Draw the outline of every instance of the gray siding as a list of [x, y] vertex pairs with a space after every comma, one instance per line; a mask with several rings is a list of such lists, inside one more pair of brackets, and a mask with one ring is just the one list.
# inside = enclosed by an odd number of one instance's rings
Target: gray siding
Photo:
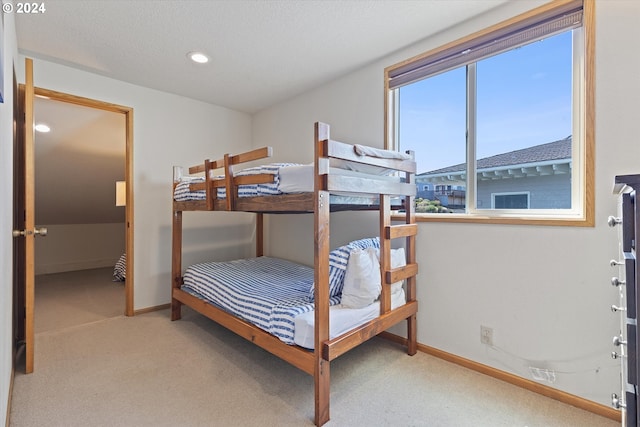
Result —
[[570, 174], [562, 174], [558, 175], [539, 176], [527, 178], [528, 177], [499, 180], [478, 181], [477, 193], [477, 207], [480, 209], [491, 209], [492, 193], [530, 192], [530, 209], [571, 209], [571, 178]]

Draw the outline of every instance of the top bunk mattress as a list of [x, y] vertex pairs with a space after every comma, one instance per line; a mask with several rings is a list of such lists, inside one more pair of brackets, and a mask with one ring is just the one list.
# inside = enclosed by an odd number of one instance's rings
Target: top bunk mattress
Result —
[[[240, 185], [238, 191], [238, 197], [245, 197], [268, 196], [287, 194], [306, 193], [314, 191], [314, 164], [275, 163], [266, 165], [249, 168], [236, 172], [234, 176], [245, 176], [261, 174], [267, 174], [275, 176], [272, 183]], [[188, 177], [182, 177], [175, 187], [174, 194], [174, 200], [180, 202], [206, 200], [206, 190], [190, 190], [190, 184], [206, 181], [204, 177]], [[395, 176], [384, 176], [388, 169], [372, 168], [362, 171], [339, 168], [330, 168], [331, 173], [345, 176], [368, 177], [375, 174], [377, 179], [383, 179], [398, 182], [399, 178]], [[376, 204], [378, 197], [358, 194], [337, 193], [339, 194], [331, 194], [331, 204]], [[217, 199], [226, 199], [226, 190], [223, 186], [217, 189]], [[218, 175], [219, 179], [224, 178]]]

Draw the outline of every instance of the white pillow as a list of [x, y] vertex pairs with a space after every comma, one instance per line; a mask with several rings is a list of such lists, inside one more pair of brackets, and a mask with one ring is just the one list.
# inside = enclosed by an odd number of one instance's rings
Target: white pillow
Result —
[[381, 285], [380, 266], [378, 257], [379, 249], [371, 247], [363, 249], [354, 249], [350, 254], [345, 274], [341, 302], [342, 306], [350, 308], [362, 308], [367, 306], [374, 302], [379, 296], [381, 292]]
[[[391, 249], [391, 269], [401, 267], [406, 265], [406, 260], [405, 251], [403, 247], [398, 249]], [[403, 281], [392, 283], [391, 288], [391, 295], [395, 294], [401, 291], [403, 283]]]
[[[343, 307], [352, 308], [362, 308], [368, 306], [379, 298], [382, 289], [380, 271], [379, 252], [379, 248], [371, 247], [363, 249], [355, 249], [351, 251], [345, 272], [341, 303]], [[405, 248], [391, 249], [391, 268], [398, 268], [406, 265]], [[393, 295], [402, 291], [403, 281], [399, 281], [391, 284], [391, 294]]]

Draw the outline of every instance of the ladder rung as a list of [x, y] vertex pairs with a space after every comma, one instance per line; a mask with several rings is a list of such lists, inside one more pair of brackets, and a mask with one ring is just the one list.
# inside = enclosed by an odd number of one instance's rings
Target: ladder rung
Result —
[[385, 239], [392, 239], [397, 238], [417, 235], [418, 227], [417, 229], [417, 224], [398, 224], [400, 225], [385, 226]]
[[418, 271], [418, 264], [409, 264], [405, 266], [399, 267], [385, 272], [385, 280], [387, 284], [391, 284], [408, 278], [417, 275]]

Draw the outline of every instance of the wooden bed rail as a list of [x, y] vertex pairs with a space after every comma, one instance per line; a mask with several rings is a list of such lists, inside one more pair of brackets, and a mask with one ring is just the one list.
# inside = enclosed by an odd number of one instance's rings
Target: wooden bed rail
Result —
[[373, 179], [359, 178], [350, 176], [338, 175], [333, 175], [324, 175], [325, 189], [330, 192], [340, 192], [370, 194], [387, 194], [397, 196], [415, 196], [416, 192], [416, 188], [415, 184], [388, 181], [383, 179]]
[[[409, 180], [406, 176], [413, 176], [416, 172], [417, 168], [412, 151], [407, 153], [411, 159], [401, 159], [393, 158], [397, 153], [387, 150], [378, 150], [379, 153], [387, 155], [389, 158], [366, 156], [361, 155], [356, 152], [356, 145], [348, 144], [327, 138], [318, 141], [318, 155], [322, 157], [318, 162], [316, 173], [320, 175], [324, 190], [331, 192], [370, 194], [383, 194], [397, 196], [415, 196], [417, 192], [413, 179]], [[330, 174], [329, 165], [342, 169], [351, 169], [348, 165], [349, 161], [364, 165], [398, 172], [405, 175], [405, 183], [390, 180], [384, 175], [377, 176], [373, 175], [369, 178], [365, 178], [339, 174]], [[333, 159], [348, 162], [345, 166], [344, 162], [334, 164]], [[319, 124], [321, 127], [329, 125]]]
[[[224, 187], [227, 195], [223, 203], [223, 209], [229, 211], [234, 210], [235, 206], [235, 201], [238, 196], [238, 185], [257, 184], [273, 182], [274, 178], [273, 175], [264, 174], [236, 177], [234, 176], [232, 166], [262, 159], [272, 157], [273, 153], [273, 149], [269, 146], [263, 147], [235, 155], [225, 154], [223, 158], [212, 161], [207, 159], [202, 164], [189, 167], [188, 171], [190, 175], [203, 173], [206, 181], [189, 184], [190, 191], [195, 191], [204, 190], [207, 194], [204, 202], [197, 205], [205, 204], [206, 210], [213, 210], [220, 209], [220, 205], [218, 204], [217, 189]], [[213, 176], [212, 172], [219, 169], [223, 170], [220, 176]]]
[[210, 165], [210, 169], [219, 169], [223, 167], [224, 165], [224, 159], [214, 160], [216, 161], [211, 161], [207, 159], [204, 164], [193, 166], [188, 168], [188, 173], [191, 174], [203, 173], [206, 169], [206, 164], [208, 161]]
[[377, 318], [347, 332], [342, 335], [335, 338], [324, 343], [322, 349], [322, 358], [328, 361], [333, 360], [367, 340], [383, 332], [390, 327], [407, 318], [417, 313], [418, 307], [417, 301], [408, 301], [406, 304], [391, 312], [386, 313]]
[[[355, 145], [328, 139], [319, 141], [321, 157], [324, 157], [343, 160], [391, 169], [403, 172], [416, 173], [417, 169], [416, 162], [412, 159], [377, 158], [375, 157], [358, 155], [354, 149]], [[383, 151], [390, 151], [388, 150], [380, 150]]]
[[[265, 158], [272, 157], [273, 153], [273, 147], [267, 146], [261, 148], [242, 153], [235, 155], [229, 155], [229, 164], [234, 165]], [[205, 172], [205, 168], [204, 164], [189, 167], [189, 174], [193, 174]], [[225, 158], [210, 162], [213, 169], [219, 169], [224, 167], [225, 163]]]

